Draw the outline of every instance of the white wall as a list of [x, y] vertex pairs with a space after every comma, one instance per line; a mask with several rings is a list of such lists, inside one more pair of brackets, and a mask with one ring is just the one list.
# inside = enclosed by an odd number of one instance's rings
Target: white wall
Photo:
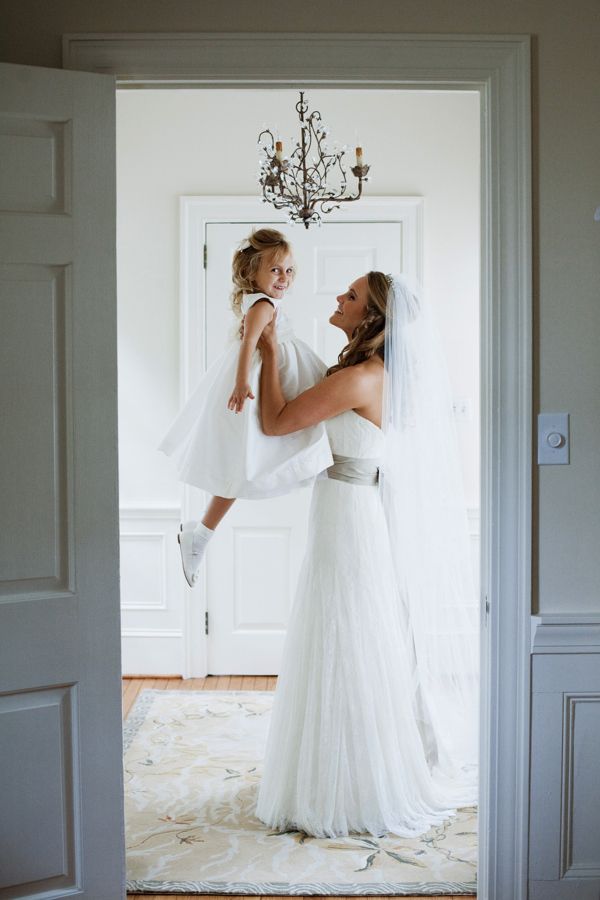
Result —
[[[284, 142], [297, 132], [296, 91], [247, 91], [160, 90], [117, 92], [119, 376], [120, 504], [130, 506], [177, 504], [180, 487], [173, 477], [173, 464], [154, 449], [179, 407], [178, 376], [178, 197], [183, 194], [256, 194], [256, 137], [265, 122], [279, 126]], [[335, 139], [353, 146], [358, 134], [374, 176], [365, 193], [372, 195], [420, 195], [425, 198], [424, 275], [426, 288], [436, 308], [448, 351], [454, 397], [470, 399], [472, 420], [458, 422], [468, 506], [479, 506], [478, 386], [479, 98], [474, 92], [322, 91], [307, 91], [310, 108], [319, 108]], [[292, 240], [295, 228], [287, 227]]]

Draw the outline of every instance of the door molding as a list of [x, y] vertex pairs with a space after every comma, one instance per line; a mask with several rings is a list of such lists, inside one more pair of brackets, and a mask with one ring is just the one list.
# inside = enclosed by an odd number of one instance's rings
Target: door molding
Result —
[[483, 621], [481, 684], [482, 709], [479, 887], [483, 900], [525, 899], [527, 895], [527, 863], [529, 796], [532, 429], [531, 119], [530, 100], [530, 39], [528, 35], [276, 34], [145, 34], [66, 34], [63, 40], [63, 67], [114, 74], [121, 88], [197, 86], [247, 88], [317, 86], [328, 88], [478, 90], [481, 98], [481, 263], [482, 493], [481, 592]]

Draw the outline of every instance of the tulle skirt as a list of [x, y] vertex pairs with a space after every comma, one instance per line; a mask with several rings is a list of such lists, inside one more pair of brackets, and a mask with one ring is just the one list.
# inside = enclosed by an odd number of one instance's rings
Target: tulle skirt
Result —
[[319, 478], [313, 488], [307, 548], [290, 617], [265, 752], [264, 773], [258, 792], [256, 816], [277, 831], [295, 828], [320, 837], [366, 832], [377, 835], [391, 832], [404, 837], [417, 836], [457, 812], [443, 786], [432, 778], [415, 712], [415, 687], [392, 563], [386, 523], [377, 487]]

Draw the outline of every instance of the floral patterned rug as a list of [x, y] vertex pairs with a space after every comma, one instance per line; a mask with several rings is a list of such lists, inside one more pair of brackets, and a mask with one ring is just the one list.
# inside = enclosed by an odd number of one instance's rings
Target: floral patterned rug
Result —
[[418, 838], [404, 839], [391, 834], [378, 839], [368, 834], [336, 838], [314, 838], [301, 832], [274, 833], [253, 815], [261, 773], [264, 748], [273, 695], [272, 691], [183, 691], [143, 690], [124, 724], [124, 764], [127, 862], [127, 891], [134, 893], [189, 893], [362, 895], [367, 894], [476, 894], [477, 820], [476, 808], [470, 806]]

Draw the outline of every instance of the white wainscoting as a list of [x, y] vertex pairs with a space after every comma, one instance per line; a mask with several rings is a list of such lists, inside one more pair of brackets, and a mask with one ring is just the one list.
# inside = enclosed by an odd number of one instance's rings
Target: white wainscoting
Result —
[[186, 587], [182, 574], [176, 535], [181, 520], [179, 507], [167, 508], [152, 507], [138, 508], [120, 508], [120, 559], [122, 662], [123, 675], [165, 675], [182, 674], [186, 668]]
[[532, 617], [532, 700], [529, 900], [598, 900], [600, 890], [600, 615], [547, 615]]

